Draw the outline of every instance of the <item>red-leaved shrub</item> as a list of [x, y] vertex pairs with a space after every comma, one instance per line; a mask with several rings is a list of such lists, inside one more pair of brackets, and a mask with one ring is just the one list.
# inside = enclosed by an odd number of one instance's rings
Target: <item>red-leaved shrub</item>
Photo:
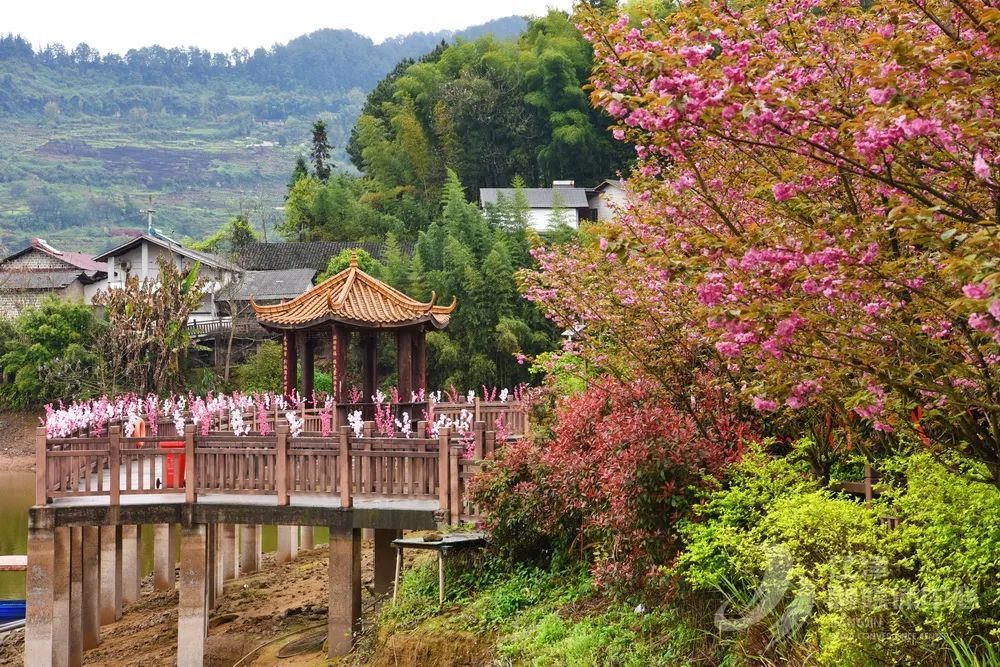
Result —
[[[543, 442], [522, 442], [510, 445], [487, 466], [473, 487], [473, 496], [485, 509], [485, 521], [495, 544], [513, 557], [546, 559], [557, 553], [582, 552], [592, 557], [597, 582], [610, 587], [640, 584], [673, 556], [675, 549], [673, 526], [715, 481], [725, 465], [736, 458], [753, 429], [729, 415], [721, 399], [710, 394], [682, 410], [661, 398], [652, 383], [638, 381], [627, 383], [607, 379], [560, 403], [551, 439]], [[690, 415], [697, 410], [699, 424]]]

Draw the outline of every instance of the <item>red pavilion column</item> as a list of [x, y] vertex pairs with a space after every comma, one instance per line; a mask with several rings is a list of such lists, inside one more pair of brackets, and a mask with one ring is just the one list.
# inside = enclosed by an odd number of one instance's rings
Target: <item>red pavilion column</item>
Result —
[[426, 335], [426, 331], [422, 329], [414, 334], [413, 339], [414, 354], [413, 371], [414, 379], [413, 381], [415, 389], [425, 389], [428, 393], [430, 389], [427, 385], [427, 358]]
[[362, 387], [363, 393], [362, 402], [371, 402], [377, 386], [377, 336], [375, 331], [361, 331], [361, 337], [362, 359], [361, 367], [362, 375]]
[[314, 390], [314, 369], [315, 341], [310, 338], [308, 334], [303, 332], [299, 334], [302, 339], [301, 344], [301, 392], [307, 401], [307, 405], [312, 405], [313, 394]]
[[411, 394], [414, 388], [413, 383], [413, 348], [412, 339], [413, 335], [411, 331], [406, 329], [397, 330], [398, 376], [398, 389], [401, 401], [405, 402], [410, 400]]
[[295, 391], [297, 387], [297, 337], [295, 331], [285, 331], [283, 335], [283, 392], [285, 396], [291, 396]]
[[345, 403], [345, 394], [344, 379], [346, 372], [347, 355], [350, 337], [350, 331], [334, 324], [331, 328], [331, 364], [332, 393], [336, 403]]

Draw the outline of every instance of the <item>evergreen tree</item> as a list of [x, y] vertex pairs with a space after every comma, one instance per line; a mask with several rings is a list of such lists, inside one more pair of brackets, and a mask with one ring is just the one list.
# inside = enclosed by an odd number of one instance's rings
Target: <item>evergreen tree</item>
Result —
[[298, 157], [289, 182], [287, 186], [287, 192], [285, 198], [287, 200], [289, 195], [297, 182], [301, 179], [309, 176], [308, 166], [305, 159], [301, 154]]
[[315, 177], [319, 180], [324, 182], [329, 179], [333, 165], [329, 162], [331, 147], [328, 140], [326, 123], [321, 119], [317, 119], [313, 125], [312, 132], [312, 146], [310, 154], [313, 164]]

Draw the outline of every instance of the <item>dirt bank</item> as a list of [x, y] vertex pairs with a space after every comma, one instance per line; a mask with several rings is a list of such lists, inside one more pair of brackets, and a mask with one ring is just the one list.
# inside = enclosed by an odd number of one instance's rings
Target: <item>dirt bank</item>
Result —
[[[301, 665], [323, 665], [338, 664], [327, 659], [324, 645], [287, 659], [278, 657], [279, 650], [291, 642], [325, 632], [328, 598], [326, 548], [300, 552], [298, 559], [291, 564], [275, 565], [273, 554], [265, 554], [262, 571], [225, 584], [225, 597], [211, 617], [205, 660], [206, 667], [230, 667], [258, 648], [241, 666]], [[113, 667], [139, 665], [175, 665], [176, 647], [177, 593], [153, 592], [151, 577], [143, 581], [143, 593], [139, 602], [125, 609], [122, 620], [115, 624], [103, 627], [101, 646], [84, 654], [84, 665]], [[372, 592], [372, 544], [366, 540], [362, 554], [363, 605], [366, 616], [370, 616], [377, 602]], [[23, 664], [23, 631], [0, 638], [0, 666]], [[407, 553], [408, 568], [418, 558], [427, 558], [427, 554]], [[352, 655], [344, 664], [354, 664], [358, 659]]]
[[34, 442], [35, 430], [39, 424], [37, 412], [0, 412], [0, 472], [32, 472], [34, 468]]

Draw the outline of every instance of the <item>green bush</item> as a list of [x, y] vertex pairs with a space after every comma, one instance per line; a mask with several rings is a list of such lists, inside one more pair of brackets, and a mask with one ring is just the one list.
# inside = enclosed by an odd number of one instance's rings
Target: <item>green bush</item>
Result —
[[98, 360], [90, 350], [94, 337], [96, 327], [92, 309], [84, 305], [62, 301], [53, 297], [45, 300], [39, 307], [24, 310], [14, 321], [3, 326], [3, 339], [0, 343], [0, 365], [7, 380], [0, 386], [0, 398], [5, 406], [20, 408], [39, 405], [56, 400], [71, 400], [88, 396], [96, 391], [93, 379]]
[[[875, 502], [867, 503], [822, 489], [800, 475], [799, 464], [787, 459], [770, 459], [757, 450], [729, 470], [725, 489], [716, 493], [680, 531], [687, 545], [672, 570], [683, 584], [700, 591], [716, 591], [717, 601], [729, 600], [728, 616], [736, 617], [760, 600], [753, 593], [764, 577], [770, 553], [786, 554], [789, 567], [783, 574], [787, 587], [783, 600], [750, 631], [727, 635], [731, 654], [755, 657], [749, 650], [753, 636], [796, 603], [811, 605], [811, 613], [796, 640], [778, 645], [770, 659], [791, 660], [790, 655], [807, 651], [818, 665], [944, 664], [956, 645], [987, 655], [985, 647], [1000, 640], [1000, 594], [995, 586], [1000, 577], [1000, 491], [989, 482], [986, 470], [963, 470], [957, 462], [950, 469], [926, 454], [888, 460], [879, 466], [900, 480]], [[880, 518], [895, 517], [899, 526], [892, 530]]]
[[278, 392], [282, 391], [283, 373], [283, 357], [282, 346], [275, 341], [265, 340], [257, 352], [252, 355], [245, 363], [236, 367], [234, 373], [234, 389], [246, 393], [258, 391], [265, 391]]

